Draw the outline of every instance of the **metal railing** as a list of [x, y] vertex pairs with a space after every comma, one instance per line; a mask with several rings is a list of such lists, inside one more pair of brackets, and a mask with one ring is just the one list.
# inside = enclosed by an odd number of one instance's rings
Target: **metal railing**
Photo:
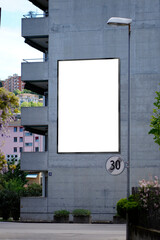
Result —
[[31, 12], [27, 12], [29, 13], [22, 16], [25, 18], [41, 18], [46, 17], [49, 15], [47, 14], [49, 13], [45, 12], [41, 14], [35, 13], [37, 12], [29, 11]]
[[35, 58], [33, 59], [23, 59], [23, 61], [22, 59], [23, 63], [27, 63], [38, 62], [44, 62], [48, 60], [49, 59], [43, 58]]

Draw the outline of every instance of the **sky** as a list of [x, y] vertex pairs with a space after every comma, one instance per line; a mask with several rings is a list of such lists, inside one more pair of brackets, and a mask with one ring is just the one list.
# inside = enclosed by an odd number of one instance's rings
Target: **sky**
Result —
[[21, 76], [21, 63], [23, 59], [27, 59], [42, 58], [43, 54], [39, 51], [36, 50], [28, 45], [24, 43], [24, 39], [21, 35], [21, 20], [25, 14], [26, 15], [29, 11], [33, 11], [38, 13], [38, 14], [42, 13], [42, 11], [34, 6], [32, 3], [27, 0], [0, 0], [1, 15], [0, 38], [0, 80], [4, 80], [16, 73], [20, 76]]

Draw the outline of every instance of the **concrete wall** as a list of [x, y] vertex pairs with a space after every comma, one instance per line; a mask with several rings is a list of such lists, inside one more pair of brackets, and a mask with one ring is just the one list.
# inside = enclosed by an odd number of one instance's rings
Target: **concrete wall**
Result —
[[86, 208], [92, 211], [92, 220], [111, 220], [116, 211], [115, 208], [117, 200], [126, 196], [126, 169], [120, 176], [112, 176], [107, 173], [105, 169], [106, 160], [114, 154], [57, 154], [57, 60], [68, 59], [114, 58], [120, 58], [120, 141], [121, 145], [120, 156], [127, 162], [127, 75], [128, 69], [127, 48], [128, 34], [127, 27], [115, 27], [107, 26], [107, 21], [111, 16], [128, 17], [133, 19], [131, 38], [131, 186], [136, 186], [139, 180], [150, 175], [159, 175], [159, 162], [160, 154], [158, 146], [154, 144], [153, 137], [148, 135], [150, 121], [155, 93], [158, 88], [160, 76], [160, 16], [159, 14], [160, 4], [159, 0], [94, 0], [49, 0], [49, 64], [48, 99], [49, 103], [48, 110], [48, 118], [49, 122], [48, 129], [48, 170], [51, 174], [48, 177], [48, 189], [47, 210], [49, 215], [57, 210], [66, 208], [71, 211], [76, 208]]
[[94, 219], [98, 220], [106, 219], [110, 220], [115, 212], [115, 207], [117, 200], [126, 196], [126, 171], [117, 177], [111, 176], [105, 171], [105, 163], [111, 154], [76, 154], [57, 154], [57, 60], [68, 59], [113, 58], [111, 57], [120, 58], [120, 124], [121, 130], [120, 134], [121, 150], [120, 154], [126, 162], [127, 146], [127, 51], [128, 32], [126, 27], [115, 27], [107, 26], [106, 22], [110, 17], [115, 16], [128, 17], [133, 19], [131, 38], [131, 135], [131, 186], [137, 184], [140, 178], [147, 177], [149, 173], [153, 175], [158, 174], [159, 159], [160, 155], [158, 148], [154, 143], [152, 137], [148, 135], [150, 118], [152, 113], [154, 94], [155, 90], [157, 90], [160, 76], [160, 67], [159, 69], [160, 56], [159, 52], [160, 48], [159, 39], [160, 35], [159, 24], [159, 12], [160, 2], [158, 1], [113, 0], [89, 0], [84, 2], [84, 0], [57, 0], [49, 2], [50, 9], [49, 13], [49, 86], [49, 168], [53, 173], [49, 179], [48, 211], [64, 208], [71, 210], [75, 208], [87, 208], [91, 210]]
[[42, 197], [28, 197], [26, 198], [21, 198], [21, 206], [20, 204], [21, 210], [21, 216], [20, 216], [22, 221], [43, 221], [48, 220], [47, 215], [47, 199]]

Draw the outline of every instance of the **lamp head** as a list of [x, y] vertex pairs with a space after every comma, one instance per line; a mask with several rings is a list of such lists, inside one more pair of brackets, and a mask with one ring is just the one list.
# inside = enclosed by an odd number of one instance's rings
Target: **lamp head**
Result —
[[132, 19], [128, 18], [113, 17], [112, 17], [108, 20], [107, 24], [114, 25], [124, 26], [129, 25], [132, 23]]

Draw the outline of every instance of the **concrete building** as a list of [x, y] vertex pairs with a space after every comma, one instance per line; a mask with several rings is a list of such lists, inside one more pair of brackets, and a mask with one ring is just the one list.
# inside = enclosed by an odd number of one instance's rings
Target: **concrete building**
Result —
[[13, 76], [9, 76], [8, 79], [6, 79], [3, 83], [3, 87], [7, 90], [11, 92], [13, 92], [13, 91], [18, 89], [18, 90], [22, 91], [24, 89], [24, 85], [26, 85], [21, 81], [21, 77], [16, 74], [13, 74]]
[[[46, 191], [43, 198], [21, 198], [21, 220], [39, 220], [52, 221], [54, 210], [66, 209], [71, 211], [76, 208], [85, 208], [91, 211], [93, 220], [111, 220], [116, 211], [116, 201], [126, 196], [127, 182], [126, 169], [119, 176], [112, 176], [105, 169], [106, 162], [109, 157], [118, 155], [127, 163], [127, 114], [128, 64], [128, 32], [127, 27], [106, 26], [107, 20], [113, 16], [132, 18], [131, 31], [131, 166], [131, 187], [138, 185], [138, 181], [143, 178], [147, 178], [151, 175], [159, 175], [160, 159], [159, 147], [154, 144], [153, 137], [148, 134], [155, 92], [158, 88], [160, 76], [160, 46], [159, 42], [160, 36], [160, 0], [144, 0], [140, 1], [132, 0], [64, 0], [29, 0], [47, 14], [40, 18], [28, 18], [22, 19], [22, 34], [27, 44], [43, 52], [45, 57], [43, 62], [22, 63], [22, 80], [26, 83], [25, 87], [46, 97], [46, 106], [39, 108], [29, 108], [22, 109], [22, 125], [28, 130], [34, 133], [39, 133], [45, 135], [45, 151], [38, 153], [22, 153], [22, 170], [42, 171], [44, 175], [44, 184]], [[120, 98], [120, 114], [119, 118], [120, 130], [120, 151], [115, 153], [110, 152], [96, 153], [60, 153], [57, 149], [58, 127], [57, 96], [58, 74], [57, 61], [62, 60], [89, 59], [105, 59], [107, 58], [118, 58], [120, 62], [120, 76], [119, 80]]]

